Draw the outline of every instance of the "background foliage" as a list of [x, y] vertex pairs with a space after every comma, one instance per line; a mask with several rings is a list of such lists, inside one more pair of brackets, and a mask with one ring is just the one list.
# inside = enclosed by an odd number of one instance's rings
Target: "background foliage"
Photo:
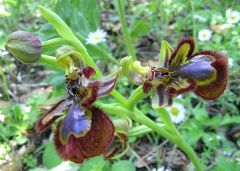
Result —
[[[131, 147], [128, 153], [122, 158], [116, 161], [104, 161], [101, 156], [88, 160], [81, 166], [68, 162], [62, 162], [56, 153], [51, 140], [53, 134], [51, 130], [41, 135], [35, 133], [33, 128], [35, 122], [42, 112], [41, 107], [55, 102], [64, 91], [64, 74], [60, 71], [41, 64], [27, 65], [21, 64], [11, 56], [5, 48], [6, 38], [10, 33], [16, 30], [23, 30], [32, 32], [44, 41], [57, 36], [52, 26], [44, 22], [36, 5], [42, 5], [56, 12], [69, 26], [84, 44], [88, 34], [101, 27], [108, 33], [107, 41], [95, 46], [85, 44], [90, 54], [104, 73], [108, 73], [114, 70], [121, 58], [127, 55], [127, 53], [121, 32], [121, 26], [114, 5], [115, 1], [107, 0], [100, 1], [94, 0], [73, 0], [69, 1], [59, 0], [43, 0], [39, 1], [27, 0], [6, 0], [0, 2], [0, 98], [0, 169], [5, 170], [56, 170], [65, 168], [65, 170], [111, 170], [115, 171], [122, 170], [156, 170], [164, 167], [170, 170], [191, 170], [191, 165], [185, 156], [173, 145], [157, 135], [151, 132], [147, 135], [129, 138]], [[234, 61], [229, 70], [229, 84], [224, 94], [216, 101], [207, 102], [193, 95], [188, 94], [176, 100], [185, 107], [185, 121], [179, 125], [179, 129], [189, 144], [194, 147], [200, 157], [202, 162], [207, 166], [206, 170], [226, 171], [231, 170], [240, 170], [240, 153], [239, 149], [240, 143], [239, 137], [240, 127], [240, 71], [239, 67], [240, 63], [239, 57], [240, 43], [240, 21], [227, 28], [222, 27], [228, 22], [226, 13], [228, 9], [240, 11], [240, 5], [237, 0], [230, 0], [226, 1], [216, 0], [207, 1], [203, 0], [151, 0], [147, 1], [125, 0], [125, 4], [127, 22], [134, 47], [136, 48], [137, 58], [146, 64], [154, 64], [158, 59], [158, 55], [162, 39], [174, 44], [183, 36], [191, 36], [197, 41], [196, 50], [219, 50], [224, 52]], [[136, 88], [122, 77], [117, 87], [120, 93], [127, 97]], [[139, 104], [139, 108], [157, 122], [159, 117], [150, 107], [150, 103], [148, 98]], [[199, 41], [198, 33], [205, 28], [212, 31], [211, 38], [207, 41]], [[54, 55], [57, 47], [42, 50]], [[101, 99], [102, 103], [113, 102], [111, 97]]]

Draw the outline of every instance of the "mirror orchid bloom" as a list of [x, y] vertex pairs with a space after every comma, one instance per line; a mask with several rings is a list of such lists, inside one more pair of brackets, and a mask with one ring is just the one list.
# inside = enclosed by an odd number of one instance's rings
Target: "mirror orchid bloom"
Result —
[[143, 93], [153, 93], [152, 98], [152, 103], [153, 107], [157, 107], [166, 105], [167, 106], [172, 104], [174, 96], [191, 91], [204, 99], [209, 100], [213, 100], [219, 97], [223, 93], [225, 89], [227, 84], [228, 70], [228, 62], [227, 58], [223, 53], [211, 51], [202, 51], [197, 53], [193, 53], [194, 49], [194, 42], [192, 38], [182, 38], [174, 50], [166, 41], [163, 41], [161, 48], [159, 65], [155, 67], [142, 67], [138, 61], [133, 62], [131, 58], [129, 57], [123, 60], [122, 60], [121, 64], [124, 72], [132, 82], [143, 85]]
[[57, 151], [62, 159], [72, 161], [78, 163], [82, 163], [85, 159], [102, 154], [112, 142], [114, 135], [115, 128], [109, 117], [100, 109], [94, 106], [93, 102], [99, 97], [109, 94], [115, 86], [118, 76], [118, 72], [109, 75], [101, 78], [92, 78], [95, 73], [94, 69], [90, 67], [84, 67], [81, 69], [76, 69], [67, 75], [66, 74], [67, 90], [69, 97], [60, 101], [54, 105], [44, 114], [40, 117], [35, 126], [36, 132], [44, 132], [54, 122], [60, 117], [64, 116], [64, 118], [59, 120], [55, 132], [54, 141]]

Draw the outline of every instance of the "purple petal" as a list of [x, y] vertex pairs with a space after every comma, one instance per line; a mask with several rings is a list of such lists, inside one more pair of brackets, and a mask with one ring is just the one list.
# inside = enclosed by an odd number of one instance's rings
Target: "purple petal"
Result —
[[211, 57], [199, 55], [194, 57], [187, 63], [181, 66], [178, 73], [181, 76], [184, 78], [188, 78], [193, 79], [197, 81], [197, 83], [201, 84], [201, 82], [203, 82], [205, 83], [210, 81], [216, 78], [216, 71], [211, 65], [214, 60]]
[[90, 81], [89, 85], [91, 88], [91, 85], [95, 84], [99, 86], [97, 91], [97, 95], [98, 97], [107, 95], [108, 94], [114, 89], [117, 79], [118, 76], [118, 72], [115, 72], [115, 73], [105, 76], [101, 78], [97, 78]]
[[67, 139], [71, 134], [78, 138], [85, 135], [90, 129], [91, 127], [91, 120], [92, 114], [90, 111], [81, 109], [80, 104], [78, 103], [74, 103], [71, 107], [66, 116], [63, 122], [60, 133], [60, 138], [64, 145], [67, 141]]

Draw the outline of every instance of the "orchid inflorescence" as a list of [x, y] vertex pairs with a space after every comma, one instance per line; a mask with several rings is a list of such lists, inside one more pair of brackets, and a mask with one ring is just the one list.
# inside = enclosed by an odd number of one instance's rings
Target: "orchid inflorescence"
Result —
[[[66, 82], [66, 91], [68, 96], [55, 104], [40, 117], [36, 124], [35, 128], [37, 132], [43, 132], [58, 119], [54, 139], [55, 144], [58, 154], [65, 160], [70, 160], [77, 163], [82, 163], [85, 159], [102, 154], [105, 154], [109, 156], [108, 149], [112, 146], [114, 138], [118, 137], [113, 122], [104, 111], [94, 104], [97, 98], [108, 95], [115, 87], [120, 74], [124, 74], [132, 83], [142, 86], [142, 91], [146, 94], [150, 94], [153, 108], [159, 108], [163, 106], [171, 106], [173, 102], [173, 98], [181, 94], [191, 91], [206, 100], [213, 100], [219, 97], [225, 90], [227, 83], [227, 77], [228, 61], [226, 56], [222, 53], [210, 51], [202, 51], [198, 53], [194, 53], [194, 42], [192, 38], [182, 38], [174, 50], [166, 41], [163, 41], [160, 53], [159, 65], [142, 67], [139, 61], [135, 61], [130, 57], [123, 58], [120, 64], [121, 68], [114, 73], [100, 78], [94, 78], [95, 70], [90, 66], [86, 65], [83, 54], [74, 50], [71, 46], [63, 46], [57, 50], [56, 58], [57, 64], [65, 70]], [[34, 50], [30, 54], [23, 49], [15, 48], [13, 43], [10, 49], [13, 54], [19, 59], [24, 62], [25, 57], [20, 54], [27, 56], [27, 64], [30, 61], [35, 61], [39, 59], [39, 47], [35, 48], [33, 43], [31, 48], [36, 50], [36, 59], [30, 60], [29, 57], [34, 54]], [[28, 42], [30, 42], [31, 37], [28, 32]], [[11, 36], [12, 43], [15, 36]], [[32, 39], [37, 39], [33, 35]]]

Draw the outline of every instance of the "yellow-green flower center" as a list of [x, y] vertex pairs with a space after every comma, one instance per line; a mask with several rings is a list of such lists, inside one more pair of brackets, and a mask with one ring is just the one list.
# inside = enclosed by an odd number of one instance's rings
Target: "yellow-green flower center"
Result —
[[231, 19], [235, 20], [236, 18], [237, 17], [233, 15], [232, 14]]
[[98, 35], [94, 35], [93, 38], [95, 41], [99, 41], [100, 40], [100, 36]]
[[174, 107], [172, 107], [171, 110], [171, 114], [175, 116], [177, 116], [180, 112], [178, 108]]

